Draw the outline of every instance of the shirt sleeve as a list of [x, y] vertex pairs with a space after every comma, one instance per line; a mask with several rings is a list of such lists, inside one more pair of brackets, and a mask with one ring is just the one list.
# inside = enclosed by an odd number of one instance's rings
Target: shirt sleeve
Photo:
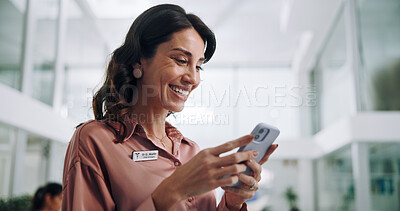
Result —
[[156, 210], [153, 200], [151, 196], [150, 196], [145, 199], [147, 200], [145, 200], [140, 204], [138, 208], [136, 208], [136, 211], [156, 211]]
[[[66, 182], [64, 186], [63, 192], [62, 209], [63, 211], [82, 210], [115, 210], [116, 205], [115, 204], [105, 182], [103, 178], [87, 166], [79, 162], [76, 162], [67, 175]], [[156, 211], [151, 194], [134, 210], [138, 211]]]
[[[219, 204], [218, 205], [217, 210], [220, 211], [229, 211], [229, 210], [226, 204], [226, 195], [224, 194]], [[242, 208], [241, 207], [240, 211], [247, 211], [247, 204], [245, 203], [243, 203]]]
[[69, 171], [64, 181], [63, 197], [62, 204], [62, 211], [83, 210], [115, 210], [115, 204], [105, 182], [103, 178], [91, 169], [80, 162], [76, 162], [72, 168]]
[[95, 144], [90, 134], [95, 129], [99, 129], [89, 124], [85, 124], [77, 128], [69, 144], [64, 162], [63, 185], [62, 211], [83, 210], [115, 210], [115, 204], [110, 191], [110, 186], [105, 180], [98, 163]]
[[[100, 131], [98, 127], [94, 127], [86, 124], [77, 129], [74, 134], [68, 147], [64, 163], [63, 184], [63, 190], [62, 211], [89, 210], [105, 210], [109, 211], [121, 209], [114, 199], [113, 196], [110, 183], [107, 179], [107, 174], [105, 177], [103, 173], [105, 171], [100, 163], [104, 163], [103, 158], [96, 141], [99, 139], [98, 134]], [[151, 194], [137, 206], [135, 210], [140, 211], [156, 211]], [[93, 133], [94, 130], [98, 133]]]

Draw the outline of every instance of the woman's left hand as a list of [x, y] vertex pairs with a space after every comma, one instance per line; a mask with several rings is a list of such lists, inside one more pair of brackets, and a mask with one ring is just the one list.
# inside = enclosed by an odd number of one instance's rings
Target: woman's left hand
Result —
[[261, 172], [262, 168], [261, 165], [267, 161], [269, 157], [275, 150], [278, 146], [277, 144], [273, 144], [268, 150], [264, 156], [259, 163], [256, 163], [254, 159], [246, 161], [246, 165], [252, 169], [251, 175], [247, 175], [243, 173], [238, 174], [239, 179], [243, 184], [238, 187], [222, 187], [225, 191], [226, 202], [227, 206], [230, 210], [240, 210], [244, 202], [249, 199], [253, 197], [255, 193], [258, 189], [258, 183], [261, 179]]

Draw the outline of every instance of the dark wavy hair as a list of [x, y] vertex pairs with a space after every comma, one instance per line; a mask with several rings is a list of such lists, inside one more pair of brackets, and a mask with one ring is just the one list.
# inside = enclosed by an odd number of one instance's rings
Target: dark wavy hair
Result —
[[114, 121], [118, 121], [123, 118], [129, 113], [136, 96], [137, 86], [137, 80], [133, 75], [133, 65], [140, 63], [140, 58], [153, 58], [159, 45], [170, 40], [173, 33], [189, 28], [194, 28], [199, 34], [203, 40], [206, 47], [205, 52], [205, 63], [210, 60], [216, 49], [216, 42], [214, 34], [202, 21], [199, 17], [193, 14], [187, 14], [185, 10], [179, 6], [170, 4], [162, 4], [150, 8], [137, 17], [131, 26], [126, 36], [124, 44], [115, 50], [113, 53], [106, 72], [106, 78], [104, 83], [100, 89], [96, 92], [93, 98], [93, 107], [94, 115], [96, 120], [101, 120], [105, 119]]
[[49, 183], [44, 186], [38, 188], [33, 197], [31, 203], [31, 211], [36, 211], [41, 209], [44, 207], [45, 199], [46, 194], [50, 194], [50, 195], [52, 198], [62, 193], [62, 185], [61, 185], [57, 183]]

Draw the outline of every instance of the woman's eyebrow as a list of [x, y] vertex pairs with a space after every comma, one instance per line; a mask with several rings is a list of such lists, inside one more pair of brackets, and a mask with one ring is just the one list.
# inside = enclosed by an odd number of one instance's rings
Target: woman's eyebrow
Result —
[[[192, 57], [192, 53], [182, 48], [174, 48], [170, 50], [173, 51], [178, 51], [182, 52], [189, 57]], [[206, 58], [202, 57], [198, 60], [200, 61], [204, 61], [205, 59]]]

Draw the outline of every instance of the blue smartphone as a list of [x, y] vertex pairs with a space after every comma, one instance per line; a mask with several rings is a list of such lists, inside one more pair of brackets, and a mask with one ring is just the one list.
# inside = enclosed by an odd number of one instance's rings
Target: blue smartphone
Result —
[[[259, 123], [253, 130], [251, 133], [254, 137], [253, 141], [245, 146], [240, 147], [238, 151], [238, 152], [251, 150], [255, 150], [259, 152], [259, 154], [255, 159], [256, 163], [260, 162], [263, 157], [269, 148], [279, 135], [281, 131], [277, 128], [271, 125], [269, 125], [265, 123]], [[249, 175], [252, 171], [250, 167], [247, 167], [246, 172], [242, 172], [248, 175]], [[237, 183], [229, 186], [232, 187], [236, 187], [241, 185], [243, 183], [240, 181]]]

